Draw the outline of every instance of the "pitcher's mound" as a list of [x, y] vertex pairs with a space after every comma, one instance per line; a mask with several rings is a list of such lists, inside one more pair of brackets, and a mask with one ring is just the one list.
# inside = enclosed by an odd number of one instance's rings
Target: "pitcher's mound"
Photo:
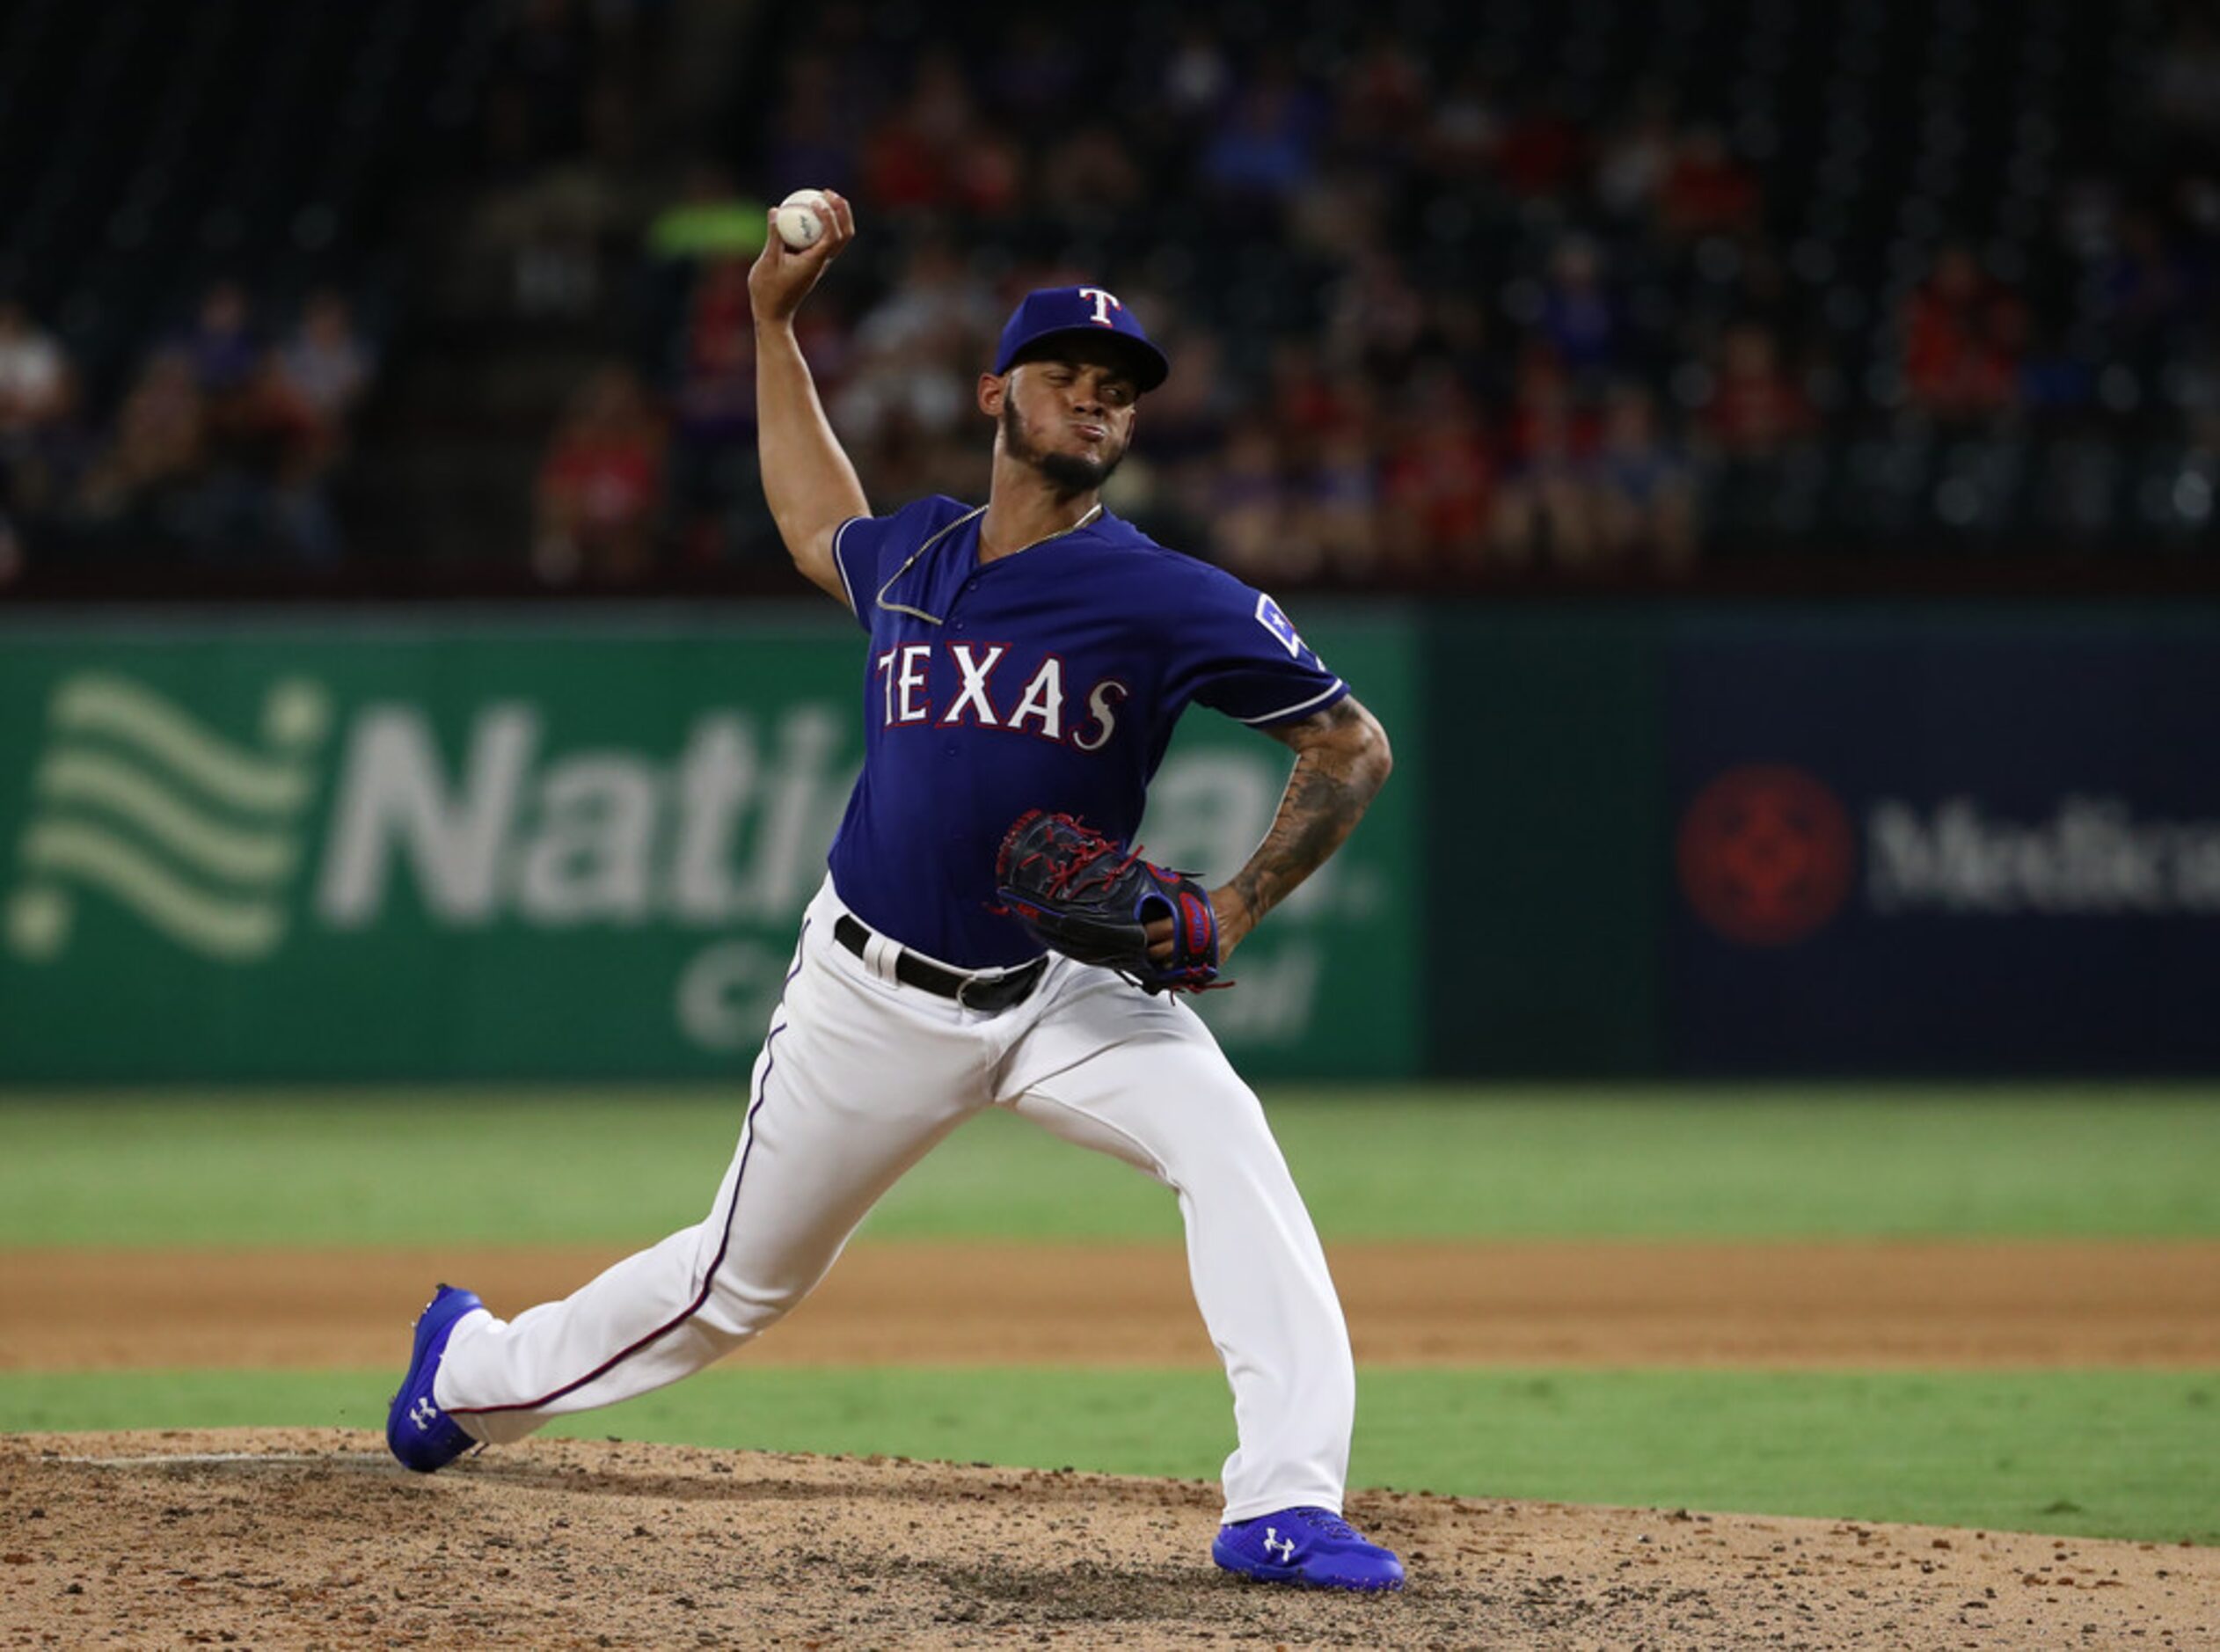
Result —
[[1217, 1573], [1207, 1559], [1218, 1501], [1208, 1484], [877, 1458], [833, 1458], [546, 1440], [485, 1453], [427, 1479], [393, 1466], [378, 1436], [347, 1431], [227, 1431], [7, 1436], [0, 1445], [0, 1645], [190, 1644], [325, 1648], [784, 1646], [800, 1648], [1260, 1645], [1391, 1647], [2030, 1647], [2194, 1644], [2220, 1626], [2220, 1552], [2081, 1539], [1371, 1493], [1353, 1499], [1351, 1518], [1405, 1556], [1412, 1583], [1401, 1596], [1356, 1597], [1257, 1586]]

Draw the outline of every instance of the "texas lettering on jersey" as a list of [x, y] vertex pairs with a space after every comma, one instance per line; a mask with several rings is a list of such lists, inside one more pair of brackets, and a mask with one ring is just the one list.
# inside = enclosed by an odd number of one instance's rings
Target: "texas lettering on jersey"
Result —
[[855, 517], [835, 532], [832, 552], [857, 622], [872, 640], [858, 662], [865, 758], [828, 859], [841, 899], [866, 926], [952, 968], [1010, 968], [1040, 954], [1040, 942], [997, 901], [996, 853], [1011, 822], [1030, 809], [1072, 814], [1114, 839], [1129, 843], [1140, 827], [1149, 785], [1184, 712], [1195, 705], [1264, 729], [1316, 714], [1347, 691], [1274, 601], [1224, 571], [1165, 548], [1106, 511], [1016, 554], [982, 562], [978, 541], [982, 508], [935, 495], [882, 517]]
[[[1065, 662], [1057, 654], [1036, 654], [1037, 663], [1022, 675], [1013, 669], [1000, 677], [1005, 686], [997, 698], [997, 678], [1015, 652], [1011, 645], [921, 642], [893, 647], [877, 654], [873, 667], [883, 685], [881, 728], [973, 727], [1027, 735], [1087, 752], [1101, 750], [1117, 729], [1116, 707], [1131, 691], [1122, 680], [1110, 676], [1094, 681], [1079, 698], [1070, 701], [1073, 714], [1068, 721]], [[943, 657], [950, 669], [939, 674], [958, 685], [937, 705], [931, 693], [936, 656]]]

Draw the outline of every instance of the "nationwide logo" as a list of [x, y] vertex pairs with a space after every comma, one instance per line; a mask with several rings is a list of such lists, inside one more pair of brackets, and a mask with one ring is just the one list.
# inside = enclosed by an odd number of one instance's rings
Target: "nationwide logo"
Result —
[[287, 932], [290, 890], [318, 777], [315, 761], [332, 723], [330, 698], [321, 684], [303, 677], [287, 677], [267, 689], [254, 738], [244, 741], [215, 728], [140, 682], [90, 670], [59, 680], [47, 703], [46, 746], [31, 780], [31, 805], [18, 847], [19, 877], [4, 912], [5, 945], [20, 959], [40, 963], [62, 954], [73, 935], [79, 892], [98, 890], [179, 946], [211, 960], [237, 964], [261, 959], [281, 945]]
[[1825, 786], [1801, 769], [1753, 764], [1720, 775], [1699, 793], [1683, 816], [1676, 846], [1676, 862], [1683, 889], [1698, 915], [1727, 938], [1751, 946], [1777, 947], [1801, 940], [1822, 927], [1843, 908], [1853, 885], [1857, 856], [1852, 825], [1841, 803]]

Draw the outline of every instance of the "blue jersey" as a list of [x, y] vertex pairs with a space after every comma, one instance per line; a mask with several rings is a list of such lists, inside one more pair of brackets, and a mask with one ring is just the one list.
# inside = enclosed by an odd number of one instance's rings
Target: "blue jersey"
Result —
[[1347, 694], [1272, 600], [1221, 570], [1161, 546], [1107, 512], [1084, 526], [983, 566], [977, 556], [982, 509], [933, 496], [885, 517], [851, 519], [836, 532], [833, 552], [851, 605], [871, 638], [864, 695], [865, 760], [829, 860], [842, 900], [874, 930], [953, 967], [982, 969], [1025, 962], [1042, 949], [1017, 919], [994, 914], [996, 853], [1011, 822], [1030, 808], [1071, 813], [1111, 837], [1130, 843], [1178, 717], [1194, 701], [1261, 728], [1311, 717]]

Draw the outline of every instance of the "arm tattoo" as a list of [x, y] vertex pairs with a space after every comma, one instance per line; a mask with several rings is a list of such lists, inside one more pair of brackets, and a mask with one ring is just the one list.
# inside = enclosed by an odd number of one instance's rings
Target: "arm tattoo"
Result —
[[1357, 823], [1386, 778], [1391, 764], [1386, 739], [1376, 720], [1352, 699], [1346, 698], [1316, 717], [1274, 733], [1298, 752], [1296, 762], [1272, 828], [1230, 885], [1244, 904], [1252, 925], [1286, 897], [1334, 852]]

